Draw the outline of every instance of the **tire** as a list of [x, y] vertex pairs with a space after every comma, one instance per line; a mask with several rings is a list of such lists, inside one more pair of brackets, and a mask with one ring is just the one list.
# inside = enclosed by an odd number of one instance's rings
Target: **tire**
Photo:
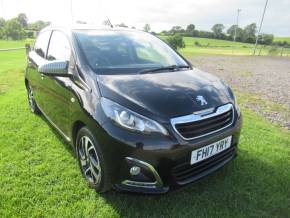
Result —
[[29, 107], [31, 112], [38, 115], [42, 113], [41, 112], [39, 109], [33, 96], [33, 92], [29, 83], [28, 82], [26, 86], [28, 99]]
[[111, 189], [111, 185], [109, 179], [108, 172], [107, 174], [107, 169], [101, 149], [95, 137], [90, 130], [86, 127], [82, 127], [77, 133], [76, 142], [76, 152], [79, 164], [79, 166], [83, 176], [86, 180], [89, 186], [90, 187], [95, 189], [97, 193], [103, 193]]

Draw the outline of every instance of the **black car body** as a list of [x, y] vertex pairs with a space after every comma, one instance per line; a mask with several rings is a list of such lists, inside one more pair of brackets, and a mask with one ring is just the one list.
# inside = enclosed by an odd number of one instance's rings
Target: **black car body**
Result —
[[[232, 92], [229, 87], [216, 77], [192, 67], [184, 58], [155, 36], [136, 30], [109, 28], [105, 27], [99, 28], [85, 26], [83, 27], [70, 28], [48, 27], [41, 31], [32, 50], [28, 56], [28, 64], [25, 79], [31, 110], [36, 113], [41, 112], [47, 119], [76, 150], [82, 172], [90, 185], [100, 192], [105, 191], [113, 187], [123, 190], [150, 193], [163, 193], [172, 188], [190, 183], [214, 171], [233, 159], [236, 155], [242, 121], [241, 115]], [[156, 50], [168, 51], [171, 55], [164, 54], [168, 60], [173, 56], [181, 65], [160, 66], [156, 67], [155, 61], [145, 61], [146, 58], [140, 58], [128, 67], [120, 65], [128, 59], [130, 48], [125, 47], [129, 43], [139, 49], [152, 49], [152, 45], [147, 47], [146, 43], [137, 46], [139, 38], [154, 37], [153, 41], [162, 44]], [[96, 57], [97, 63], [92, 67], [88, 57]], [[82, 44], [82, 40], [88, 38], [93, 44]], [[202, 148], [206, 148], [196, 153], [196, 164], [192, 152]], [[105, 37], [112, 37], [113, 42], [108, 44]], [[148, 53], [159, 57], [154, 49]], [[226, 149], [218, 147], [228, 143]], [[222, 141], [217, 144], [211, 144], [225, 139], [230, 141]], [[214, 151], [216, 145], [217, 154], [211, 155]], [[118, 64], [112, 65], [107, 64], [111, 61]], [[146, 50], [140, 56], [146, 57]], [[118, 47], [115, 52], [107, 52]], [[97, 37], [89, 38], [96, 33]]]

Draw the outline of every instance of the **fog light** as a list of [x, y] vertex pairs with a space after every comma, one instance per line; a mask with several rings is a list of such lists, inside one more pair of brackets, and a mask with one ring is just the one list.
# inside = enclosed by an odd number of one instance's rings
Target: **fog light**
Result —
[[139, 169], [141, 168], [137, 166], [133, 166], [132, 168], [131, 166], [130, 173], [131, 175], [135, 176], [139, 174], [141, 169]]

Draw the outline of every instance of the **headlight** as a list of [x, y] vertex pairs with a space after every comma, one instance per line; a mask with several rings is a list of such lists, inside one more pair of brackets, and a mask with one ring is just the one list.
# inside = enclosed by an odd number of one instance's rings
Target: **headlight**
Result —
[[103, 110], [107, 117], [111, 119], [116, 123], [121, 126], [130, 130], [146, 133], [156, 132], [161, 133], [164, 135], [168, 135], [168, 133], [166, 129], [161, 125], [155, 121], [152, 120], [136, 113], [110, 100], [106, 98], [102, 97], [101, 100], [101, 105]]
[[233, 92], [229, 86], [222, 80], [220, 80], [223, 85], [227, 88], [229, 95], [229, 97], [234, 99], [234, 105], [237, 112], [238, 117], [240, 117], [241, 113], [240, 108], [238, 105], [237, 100]]
[[236, 95], [232, 95], [234, 96], [235, 107], [238, 115], [238, 118], [241, 114], [240, 107], [238, 105], [237, 100], [235, 96]]

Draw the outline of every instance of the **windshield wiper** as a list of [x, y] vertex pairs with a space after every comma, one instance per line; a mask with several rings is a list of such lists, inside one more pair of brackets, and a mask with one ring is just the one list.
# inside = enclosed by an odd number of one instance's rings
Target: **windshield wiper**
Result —
[[166, 70], [172, 70], [177, 71], [183, 68], [190, 68], [190, 66], [186, 65], [171, 65], [169, 66], [161, 67], [148, 69], [142, 70], [137, 73], [142, 74], [143, 74], [155, 72]]

